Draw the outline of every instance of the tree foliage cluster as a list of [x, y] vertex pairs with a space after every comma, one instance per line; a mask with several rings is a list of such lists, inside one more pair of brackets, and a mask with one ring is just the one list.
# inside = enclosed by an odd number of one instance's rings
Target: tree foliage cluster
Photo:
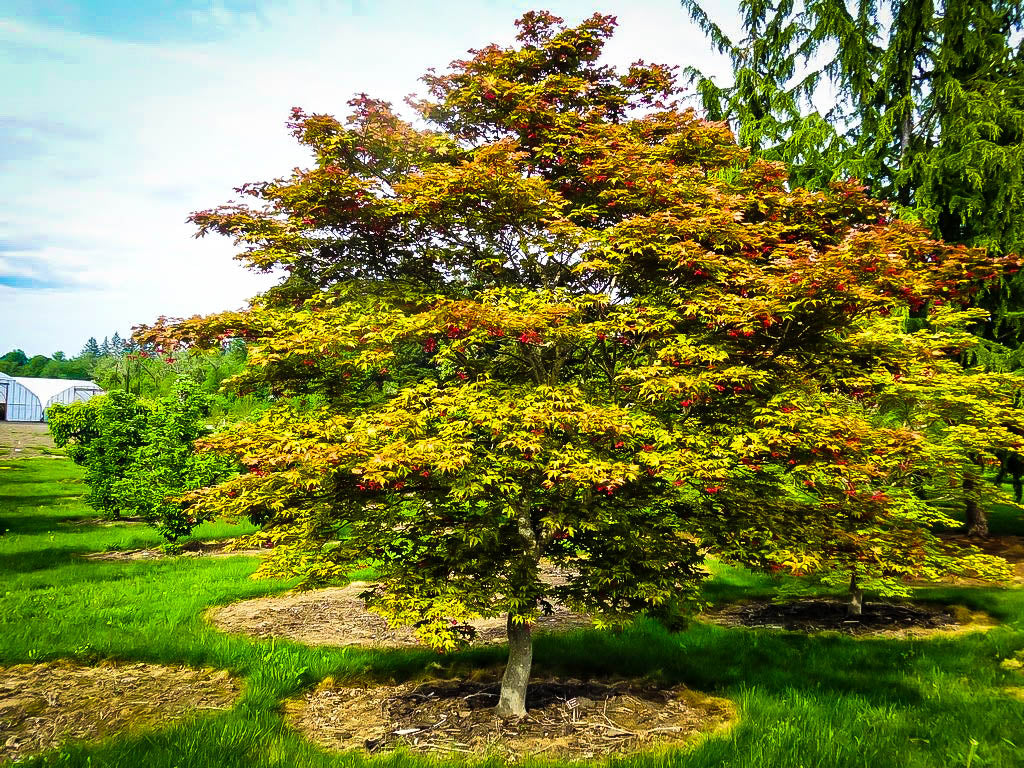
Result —
[[240, 372], [244, 366], [247, 352], [245, 343], [238, 339], [228, 340], [214, 348], [200, 352], [181, 351], [175, 354], [162, 354], [147, 345], [138, 345], [119, 354], [98, 359], [93, 372], [95, 382], [108, 391], [117, 390], [129, 392], [144, 398], [161, 397], [173, 393], [181, 379], [187, 379], [212, 398], [215, 413], [242, 416], [254, 409], [258, 409], [267, 400], [262, 390], [242, 399], [221, 390], [223, 382]]
[[[740, 143], [762, 158], [789, 163], [796, 183], [820, 187], [833, 179], [851, 176], [865, 180], [875, 195], [892, 201], [923, 220], [946, 241], [988, 248], [998, 254], [1024, 253], [1024, 4], [1017, 0], [900, 0], [884, 4], [860, 0], [818, 0], [806, 3], [741, 0], [741, 37], [730, 37], [696, 0], [682, 0], [682, 5], [732, 64], [732, 82], [721, 86], [695, 70], [688, 72], [710, 117], [734, 123]], [[1012, 368], [1020, 365], [1024, 335], [1024, 278], [1012, 270], [979, 297], [979, 303], [994, 314], [977, 329], [988, 342], [973, 349], [973, 358], [992, 367]]]
[[[542, 11], [524, 15], [514, 47], [489, 46], [424, 77], [429, 95], [414, 103], [425, 129], [403, 119], [385, 102], [358, 96], [346, 121], [294, 109], [289, 127], [315, 161], [285, 178], [240, 187], [245, 200], [193, 215], [200, 232], [230, 235], [244, 248], [238, 257], [257, 270], [284, 269], [288, 277], [244, 311], [156, 323], [136, 336], [159, 351], [215, 346], [227, 338], [244, 338], [250, 350], [245, 370], [230, 383], [239, 392], [264, 386], [281, 399], [261, 416], [200, 440], [202, 449], [235, 458], [245, 472], [187, 497], [197, 516], [229, 512], [254, 519], [277, 545], [262, 573], [297, 573], [319, 584], [371, 562], [380, 574], [368, 603], [392, 622], [411, 624], [435, 648], [454, 647], [469, 617], [506, 615], [511, 649], [498, 714], [522, 715], [531, 656], [530, 623], [556, 599], [616, 624], [643, 610], [673, 610], [697, 599], [704, 547], [756, 567], [842, 579], [853, 587], [899, 592], [909, 579], [960, 572], [999, 576], [998, 560], [947, 546], [933, 531], [951, 523], [940, 505], [997, 491], [971, 482], [984, 449], [1019, 447], [1024, 423], [1014, 405], [1016, 378], [959, 365], [960, 355], [974, 344], [972, 297], [1005, 266], [984, 250], [942, 243], [920, 226], [897, 218], [855, 182], [834, 182], [815, 192], [791, 185], [783, 165], [752, 158], [725, 126], [680, 108], [672, 70], [640, 62], [621, 72], [598, 61], [615, 19], [597, 14], [574, 28]], [[927, 327], [907, 326], [906, 316], [926, 306], [930, 311]], [[559, 567], [565, 581], [542, 578], [545, 562]]]
[[189, 534], [197, 524], [208, 518], [195, 510], [186, 509], [177, 498], [184, 492], [220, 482], [232, 474], [235, 464], [221, 455], [195, 452], [193, 442], [208, 433], [205, 418], [209, 413], [211, 400], [193, 381], [179, 380], [173, 394], [157, 399], [143, 400], [128, 392], [115, 391], [70, 405], [54, 405], [48, 411], [50, 430], [58, 447], [66, 448], [69, 458], [86, 469], [85, 480], [90, 489], [86, 501], [106, 518], [140, 517], [155, 527], [171, 543]]

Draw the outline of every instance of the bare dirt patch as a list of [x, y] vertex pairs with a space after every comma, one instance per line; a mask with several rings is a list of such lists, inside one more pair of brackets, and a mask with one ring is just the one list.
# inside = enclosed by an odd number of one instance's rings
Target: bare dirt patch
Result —
[[835, 631], [855, 635], [914, 637], [985, 630], [996, 624], [985, 612], [972, 611], [964, 606], [935, 606], [919, 603], [865, 602], [861, 616], [848, 616], [846, 603], [835, 600], [813, 599], [776, 604], [769, 601], [751, 601], [731, 604], [705, 613], [701, 617], [718, 625], [810, 632]]
[[61, 661], [38, 665], [19, 665], [0, 669], [0, 760], [14, 760], [32, 753], [56, 747], [62, 742], [73, 739], [95, 740], [118, 732], [163, 726], [169, 721], [197, 712], [231, 708], [241, 692], [241, 683], [224, 671], [142, 664], [105, 664], [94, 667], [84, 667]]
[[493, 714], [500, 687], [496, 677], [481, 681], [446, 680], [377, 687], [343, 687], [328, 681], [302, 699], [286, 704], [286, 721], [322, 747], [337, 750], [359, 749], [372, 754], [403, 747], [418, 752], [497, 756], [511, 762], [530, 755], [566, 759], [585, 759], [692, 742], [700, 734], [727, 727], [736, 717], [730, 701], [706, 696], [679, 686], [668, 690], [649, 682], [627, 681], [610, 683], [544, 680], [530, 682], [525, 719], [499, 719]]
[[[209, 621], [223, 631], [244, 634], [260, 638], [283, 637], [309, 645], [411, 647], [421, 645], [410, 628], [390, 628], [384, 618], [368, 611], [359, 595], [372, 585], [365, 582], [353, 582], [344, 587], [330, 588], [243, 601], [211, 609], [206, 614]], [[534, 626], [534, 632], [553, 632], [592, 627], [591, 619], [556, 603], [551, 614], [542, 615]], [[468, 621], [475, 632], [471, 645], [499, 644], [507, 641], [506, 622], [503, 617]]]
[[54, 456], [57, 450], [48, 430], [48, 425], [44, 423], [0, 421], [0, 460], [27, 458], [43, 456]]

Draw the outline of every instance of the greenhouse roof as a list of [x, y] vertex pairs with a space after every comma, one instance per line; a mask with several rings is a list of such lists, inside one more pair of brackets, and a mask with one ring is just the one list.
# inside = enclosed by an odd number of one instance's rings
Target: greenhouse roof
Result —
[[27, 389], [38, 398], [40, 403], [45, 405], [50, 399], [67, 389], [76, 387], [82, 389], [101, 391], [101, 388], [92, 381], [80, 380], [3, 376], [17, 382]]

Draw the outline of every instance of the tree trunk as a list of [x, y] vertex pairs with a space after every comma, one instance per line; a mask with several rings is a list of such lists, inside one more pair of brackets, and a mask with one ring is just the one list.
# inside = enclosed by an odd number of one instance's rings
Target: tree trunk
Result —
[[862, 615], [863, 605], [863, 590], [859, 588], [857, 580], [856, 571], [851, 576], [849, 591], [850, 599], [848, 605], [848, 615], [853, 616], [858, 616]]
[[967, 500], [966, 507], [967, 526], [966, 531], [968, 536], [982, 538], [988, 537], [989, 531], [986, 513], [975, 500]]
[[532, 639], [530, 625], [514, 622], [510, 613], [507, 620], [507, 633], [509, 644], [509, 659], [503, 676], [499, 703], [496, 708], [496, 716], [503, 718], [515, 717], [520, 718], [526, 716], [526, 694], [532, 662]]
[[975, 486], [975, 479], [970, 476], [965, 476], [962, 485], [963, 489], [967, 494], [967, 499], [965, 504], [966, 522], [966, 532], [968, 536], [983, 538], [987, 537], [989, 533], [987, 518], [985, 511], [974, 497], [972, 492]]

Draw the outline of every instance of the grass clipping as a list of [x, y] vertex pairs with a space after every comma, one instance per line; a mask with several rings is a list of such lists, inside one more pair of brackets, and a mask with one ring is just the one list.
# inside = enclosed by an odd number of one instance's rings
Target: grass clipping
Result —
[[146, 664], [104, 664], [94, 667], [80, 666], [64, 661], [0, 668], [0, 761], [19, 759], [29, 754], [53, 748], [71, 739], [96, 740], [119, 732], [157, 727], [195, 711], [229, 709], [239, 696], [242, 687], [227, 671], [207, 670]]
[[538, 755], [562, 759], [585, 759], [689, 743], [699, 735], [727, 727], [734, 719], [734, 708], [728, 700], [701, 695], [682, 686], [666, 689], [649, 682], [627, 681], [609, 683], [547, 680], [531, 680], [527, 701], [528, 715], [521, 720], [496, 718], [494, 711], [500, 687], [496, 677], [477, 681], [444, 680], [375, 687], [343, 687], [329, 680], [302, 699], [287, 703], [287, 721], [315, 743], [333, 750], [359, 749], [372, 754], [397, 749], [454, 755], [495, 756], [511, 761]]

